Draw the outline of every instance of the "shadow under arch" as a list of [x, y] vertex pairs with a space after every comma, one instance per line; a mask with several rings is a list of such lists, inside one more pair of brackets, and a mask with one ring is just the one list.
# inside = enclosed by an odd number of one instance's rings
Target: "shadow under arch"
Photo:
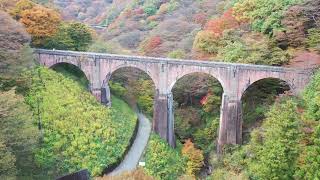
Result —
[[130, 106], [140, 111], [148, 116], [152, 116], [153, 112], [154, 101], [155, 91], [156, 93], [155, 86], [156, 86], [153, 80], [150, 75], [146, 72], [136, 67], [126, 66], [118, 68], [111, 73], [108, 74], [104, 83], [110, 88], [110, 93], [125, 100]]
[[269, 77], [271, 78], [264, 78], [256, 81], [251, 84], [246, 88], [242, 94], [241, 98], [242, 106], [242, 135], [243, 143], [245, 144], [248, 142], [250, 133], [252, 129], [261, 126], [262, 121], [265, 117], [265, 113], [267, 112], [269, 108], [275, 101], [278, 96], [287, 92], [291, 90], [290, 84], [284, 80], [277, 78]]
[[157, 80], [157, 79], [154, 74], [149, 71], [145, 68], [145, 69], [141, 67], [138, 65], [133, 65], [131, 64], [129, 65], [125, 63], [126, 64], [123, 64], [119, 65], [114, 68], [112, 68], [112, 70], [107, 74], [103, 83], [105, 83], [109, 81], [112, 76], [112, 74], [113, 74], [119, 70], [124, 69], [128, 69], [132, 68], [133, 69], [137, 69], [144, 73], [148, 75], [148, 77], [152, 80], [154, 85], [155, 85], [156, 89], [158, 88], [157, 85], [158, 85]]
[[177, 77], [169, 86], [168, 90], [170, 93], [175, 86], [178, 81], [182, 79], [191, 75], [191, 76], [196, 74], [200, 74], [207, 75], [209, 77], [215, 79], [218, 83], [219, 81], [219, 83], [222, 88], [224, 93], [224, 87], [225, 87], [224, 83], [219, 77], [212, 74], [206, 72], [194, 71], [195, 72], [191, 72], [184, 74], [182, 74], [178, 76]]
[[64, 62], [59, 62], [61, 63], [57, 63], [49, 67], [51, 69], [62, 74], [78, 83], [83, 87], [88, 90], [90, 90], [90, 82], [88, 77], [84, 71], [80, 68], [77, 66], [73, 64]]
[[[195, 144], [203, 150], [207, 152], [208, 148], [211, 148], [215, 146], [210, 146], [214, 143], [218, 136], [219, 122], [220, 112], [220, 108], [222, 100], [223, 89], [222, 85], [217, 78], [210, 74], [198, 72], [187, 74], [178, 79], [175, 84], [172, 88], [173, 97], [174, 101], [174, 126], [175, 134], [178, 140], [182, 142], [187, 139], [191, 138]], [[214, 122], [216, 126], [213, 130], [217, 134], [211, 134], [207, 137], [204, 133], [210, 128], [214, 128], [215, 127], [210, 125]]]

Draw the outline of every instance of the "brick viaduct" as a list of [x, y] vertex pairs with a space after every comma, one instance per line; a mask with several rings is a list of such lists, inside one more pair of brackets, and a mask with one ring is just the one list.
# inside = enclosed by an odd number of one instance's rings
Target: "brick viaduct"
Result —
[[311, 76], [311, 71], [299, 69], [294, 69], [279, 67], [226, 63], [186, 60], [131, 56], [67, 51], [48, 50], [36, 49], [35, 53], [40, 64], [49, 67], [53, 66], [60, 63], [67, 63], [72, 64], [78, 67], [83, 71], [90, 83], [90, 89], [92, 93], [100, 101], [105, 104], [110, 104], [110, 91], [108, 86], [108, 82], [112, 74], [117, 70], [124, 67], [130, 67], [137, 68], [147, 73], [153, 81], [156, 89], [154, 108], [153, 130], [157, 133], [172, 146], [175, 146], [173, 110], [172, 103], [172, 95], [171, 91], [176, 82], [184, 76], [193, 73], [205, 73], [213, 77], [218, 80], [223, 88], [223, 93], [220, 117], [220, 122], [218, 142], [220, 146], [226, 144], [241, 144], [242, 132], [242, 121], [241, 98], [246, 89], [255, 82], [267, 78], [276, 78], [285, 81], [289, 86], [294, 94], [298, 94], [306, 85], [309, 81]]

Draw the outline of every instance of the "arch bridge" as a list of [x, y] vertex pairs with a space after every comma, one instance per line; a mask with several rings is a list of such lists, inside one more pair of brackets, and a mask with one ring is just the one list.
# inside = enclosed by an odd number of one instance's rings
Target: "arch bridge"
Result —
[[246, 89], [255, 82], [267, 78], [275, 78], [285, 81], [290, 87], [292, 92], [297, 95], [304, 88], [311, 78], [312, 71], [308, 70], [256, 65], [239, 64], [188, 60], [182, 60], [162, 58], [144, 57], [107, 54], [81, 52], [50, 50], [36, 49], [35, 54], [40, 64], [49, 67], [53, 66], [60, 63], [67, 63], [72, 64], [78, 67], [83, 71], [90, 83], [90, 90], [95, 97], [104, 104], [111, 105], [110, 92], [108, 82], [113, 72], [124, 67], [132, 67], [137, 68], [147, 73], [153, 81], [155, 85], [156, 93], [154, 105], [153, 130], [157, 133], [172, 146], [175, 146], [173, 111], [172, 102], [173, 100], [171, 91], [176, 81], [186, 75], [193, 73], [205, 73], [210, 75], [217, 79], [223, 88], [223, 93], [220, 117], [220, 122], [218, 144], [220, 147], [225, 144], [240, 144], [242, 141], [242, 121], [241, 98]]

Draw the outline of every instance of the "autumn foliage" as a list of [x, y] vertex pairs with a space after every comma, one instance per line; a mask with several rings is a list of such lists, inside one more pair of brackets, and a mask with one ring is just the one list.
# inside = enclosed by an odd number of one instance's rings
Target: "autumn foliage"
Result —
[[141, 50], [143, 53], [147, 53], [151, 52], [162, 44], [162, 40], [160, 36], [154, 36], [142, 42], [141, 46]]
[[201, 168], [204, 164], [203, 159], [204, 161], [203, 152], [199, 149], [195, 148], [194, 145], [190, 139], [187, 139], [182, 149], [182, 152], [183, 156], [187, 157], [188, 160], [186, 170], [186, 174], [191, 176], [195, 176], [200, 170]]
[[23, 11], [32, 9], [32, 8], [36, 6], [36, 4], [29, 0], [21, 0], [17, 2], [12, 10], [10, 10], [10, 14], [16, 19], [18, 20], [20, 19], [23, 12]]
[[239, 23], [235, 18], [233, 15], [233, 9], [231, 8], [225, 12], [221, 17], [208, 21], [208, 22], [205, 27], [205, 30], [212, 32], [219, 35], [222, 35], [223, 31], [229, 29], [234, 29], [238, 27], [239, 27]]
[[25, 25], [27, 32], [33, 36], [34, 37], [39, 39], [52, 36], [57, 30], [59, 25], [61, 21], [61, 17], [60, 17], [59, 13], [51, 9], [46, 8], [41, 6], [36, 6], [31, 9], [23, 11], [21, 17], [20, 22]]

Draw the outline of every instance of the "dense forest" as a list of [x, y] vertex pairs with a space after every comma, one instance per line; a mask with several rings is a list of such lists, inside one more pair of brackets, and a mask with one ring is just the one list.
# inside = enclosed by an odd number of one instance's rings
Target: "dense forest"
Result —
[[0, 179], [51, 179], [82, 169], [88, 169], [92, 177], [96, 178], [103, 175], [104, 171], [120, 162], [129, 146], [137, 124], [137, 117], [133, 109], [136, 105], [152, 122], [155, 88], [151, 78], [145, 73], [135, 68], [122, 68], [114, 73], [109, 83], [112, 94], [112, 107], [108, 108], [100, 104], [89, 92], [88, 81], [82, 71], [73, 65], [61, 64], [50, 69], [39, 66], [33, 56], [33, 48], [54, 49], [162, 57], [279, 66], [314, 69], [314, 75], [312, 81], [298, 97], [292, 95], [286, 82], [276, 79], [264, 79], [255, 83], [246, 90], [242, 98], [243, 122], [243, 145], [230, 145], [223, 147], [222, 154], [216, 154], [221, 100], [223, 90], [218, 80], [206, 74], [196, 73], [185, 76], [178, 80], [172, 91], [174, 99], [175, 132], [177, 148], [173, 149], [156, 134], [152, 133], [142, 159], [145, 163], [145, 167], [113, 177], [104, 176], [103, 179], [215, 179], [320, 179], [320, 133], [319, 114], [320, 72], [316, 69], [320, 63], [320, 0], [130, 0], [79, 0], [75, 1], [57, 0], [0, 0]]

